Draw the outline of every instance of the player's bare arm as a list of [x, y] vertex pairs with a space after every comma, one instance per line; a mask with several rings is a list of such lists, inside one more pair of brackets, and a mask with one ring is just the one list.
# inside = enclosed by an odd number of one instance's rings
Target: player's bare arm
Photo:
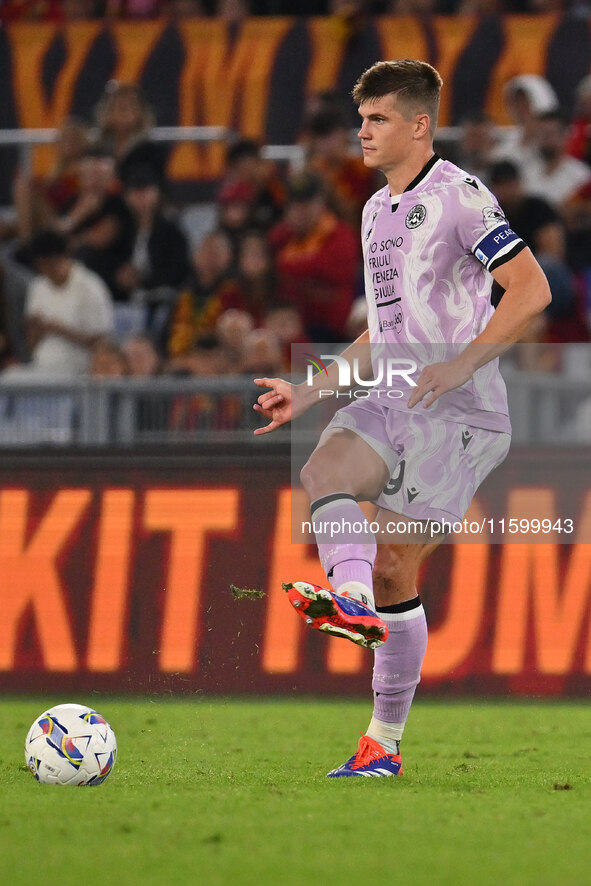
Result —
[[424, 368], [408, 402], [410, 408], [421, 402], [427, 408], [443, 394], [464, 384], [478, 368], [504, 353], [512, 344], [518, 341], [530, 323], [551, 301], [550, 289], [545, 275], [530, 250], [526, 248], [513, 258], [492, 272], [494, 279], [505, 289], [505, 293], [497, 309], [481, 334], [470, 343], [457, 358], [447, 362], [433, 364]]
[[[336, 363], [328, 365], [328, 375], [319, 372], [313, 379], [311, 385], [304, 383], [295, 386], [281, 378], [255, 378], [254, 383], [261, 387], [267, 387], [271, 389], [260, 395], [253, 408], [265, 418], [269, 419], [269, 424], [254, 431], [254, 435], [261, 435], [272, 431], [298, 417], [319, 400], [318, 393], [320, 389], [330, 389], [336, 393], [340, 388], [338, 382], [338, 367]], [[342, 357], [350, 361], [355, 357], [364, 378], [371, 372], [371, 354], [369, 346], [369, 333], [367, 329], [350, 345], [342, 352]]]

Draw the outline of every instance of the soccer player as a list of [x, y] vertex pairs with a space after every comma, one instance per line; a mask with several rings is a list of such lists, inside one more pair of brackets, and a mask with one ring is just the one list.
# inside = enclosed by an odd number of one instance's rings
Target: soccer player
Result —
[[[426, 651], [427, 625], [416, 587], [418, 566], [445, 536], [428, 530], [446, 520], [461, 521], [480, 482], [505, 458], [511, 437], [505, 390], [497, 359], [522, 333], [551, 300], [546, 278], [527, 246], [510, 228], [495, 198], [479, 180], [434, 154], [433, 141], [442, 81], [437, 71], [425, 62], [407, 59], [376, 63], [362, 75], [352, 92], [362, 119], [359, 135], [366, 166], [383, 171], [388, 183], [366, 203], [361, 224], [369, 329], [342, 353], [347, 359], [366, 350], [358, 366], [376, 368], [378, 348], [441, 354], [445, 359], [424, 359], [403, 399], [376, 396], [354, 401], [336, 413], [300, 474], [309, 498], [320, 559], [334, 590], [299, 581], [285, 586], [291, 603], [310, 626], [376, 650], [373, 676], [374, 714], [355, 754], [328, 776], [394, 776], [403, 773], [399, 745]], [[254, 408], [269, 421], [254, 434], [268, 433], [301, 414], [319, 399], [319, 389], [339, 391], [337, 361], [307, 384], [293, 386], [279, 378], [255, 379], [257, 385], [271, 389], [260, 395]], [[375, 502], [379, 531], [333, 537], [323, 528], [333, 522], [347, 527], [364, 523], [359, 501]], [[424, 530], [376, 545], [390, 522], [419, 521]], [[495, 312], [490, 300], [493, 277], [506, 291]]]

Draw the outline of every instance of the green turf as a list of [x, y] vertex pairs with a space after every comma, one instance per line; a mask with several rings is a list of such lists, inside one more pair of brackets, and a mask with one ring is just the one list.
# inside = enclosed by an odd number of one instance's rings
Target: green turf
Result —
[[23, 767], [22, 742], [30, 723], [49, 703], [45, 698], [0, 701], [0, 875], [4, 886], [29, 886], [47, 882], [61, 886], [140, 886], [231, 886], [364, 886], [371, 882], [407, 886], [576, 886], [591, 883], [591, 713], [585, 705], [572, 703], [415, 703], [403, 745], [405, 770], [403, 779], [324, 779], [325, 772], [349, 756], [368, 719], [368, 704], [348, 701], [292, 701], [116, 699], [94, 695], [91, 703], [109, 719], [118, 736], [120, 757], [112, 777], [99, 789], [41, 787]]

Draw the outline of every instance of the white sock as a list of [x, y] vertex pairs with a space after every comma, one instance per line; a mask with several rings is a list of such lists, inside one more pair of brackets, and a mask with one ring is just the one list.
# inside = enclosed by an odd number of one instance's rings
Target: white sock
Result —
[[335, 589], [338, 594], [360, 601], [373, 610], [375, 610], [375, 603], [372, 589], [360, 581], [355, 580], [351, 580], [345, 582]]
[[399, 754], [399, 745], [404, 729], [405, 723], [391, 723], [379, 720], [373, 716], [366, 733], [370, 737], [379, 743], [388, 753], [395, 754]]

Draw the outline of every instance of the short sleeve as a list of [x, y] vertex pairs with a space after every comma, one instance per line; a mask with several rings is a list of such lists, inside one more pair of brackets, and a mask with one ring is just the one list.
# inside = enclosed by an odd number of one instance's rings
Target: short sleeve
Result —
[[111, 334], [114, 328], [114, 310], [110, 294], [102, 280], [91, 272], [87, 272], [87, 276], [84, 282], [85, 295], [81, 305], [81, 311], [78, 319], [82, 331], [92, 335], [106, 335]]
[[27, 318], [41, 312], [43, 303], [43, 282], [40, 277], [35, 277], [29, 284], [25, 300], [24, 313]]
[[495, 197], [476, 179], [466, 178], [459, 187], [458, 235], [465, 250], [473, 254], [476, 258], [488, 271], [492, 271], [512, 258], [525, 248], [526, 244], [510, 226]]

